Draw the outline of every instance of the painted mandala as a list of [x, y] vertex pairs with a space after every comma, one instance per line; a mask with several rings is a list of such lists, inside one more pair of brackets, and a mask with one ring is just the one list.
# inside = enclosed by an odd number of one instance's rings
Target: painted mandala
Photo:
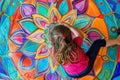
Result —
[[86, 38], [83, 43], [82, 47], [86, 53], [90, 46], [96, 39], [112, 39], [117, 37], [117, 30], [120, 26], [120, 1], [118, 0], [63, 0], [10, 0], [6, 1], [4, 0], [0, 0], [0, 27], [1, 25], [0, 32], [0, 66], [0, 79], [13, 80], [104, 80], [119, 79], [120, 71], [119, 73], [120, 62], [119, 57], [120, 59], [120, 50], [119, 46], [114, 46], [107, 48], [101, 48], [94, 64], [93, 70], [87, 75], [83, 77], [78, 79], [69, 77], [67, 75], [62, 67], [63, 66], [56, 66], [56, 64], [54, 58], [51, 54], [52, 54], [52, 49], [51, 45], [49, 41], [50, 35], [49, 36], [50, 29], [57, 25], [65, 23], [71, 25], [69, 26], [74, 27], [83, 31], [83, 35], [87, 37]]

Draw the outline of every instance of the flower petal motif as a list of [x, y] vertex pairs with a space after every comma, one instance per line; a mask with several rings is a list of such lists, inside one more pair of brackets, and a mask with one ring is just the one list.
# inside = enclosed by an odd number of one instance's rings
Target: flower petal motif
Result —
[[26, 42], [22, 47], [20, 50], [22, 52], [26, 55], [28, 56], [32, 56], [35, 55], [37, 50], [39, 46], [39, 44], [32, 42], [28, 40], [27, 42], [26, 40]]
[[46, 43], [42, 43], [37, 50], [35, 59], [42, 59], [47, 57], [51, 54], [50, 53], [47, 47]]
[[37, 27], [41, 29], [45, 29], [49, 24], [49, 22], [47, 18], [43, 16], [37, 14], [33, 14], [35, 15], [32, 15], [34, 23], [35, 23]]
[[35, 24], [34, 24], [32, 19], [30, 18], [25, 18], [23, 19], [18, 21], [21, 26], [21, 27], [25, 33], [30, 34], [36, 30], [37, 28]]
[[21, 45], [25, 42], [26, 38], [26, 35], [24, 34], [25, 33], [20, 30], [16, 30], [18, 31], [14, 32], [12, 36], [10, 37], [11, 41], [20, 46]]
[[[49, 57], [45, 58], [44, 58], [40, 60], [36, 60], [36, 75], [37, 77], [45, 74], [49, 72], [49, 67], [50, 69], [49, 64]], [[39, 79], [41, 80], [41, 78]]]
[[60, 23], [61, 17], [61, 15], [55, 6], [56, 5], [52, 5], [49, 10], [48, 16], [50, 23], [57, 23], [55, 22]]
[[90, 28], [90, 26], [92, 23], [93, 19], [92, 18], [87, 16], [88, 15], [79, 15], [74, 23], [74, 27], [76, 28], [83, 29], [81, 30], [85, 31]]
[[44, 42], [43, 33], [44, 35], [44, 30], [40, 29], [37, 30], [28, 36], [26, 37], [33, 42], [40, 44]]
[[37, 2], [37, 13], [41, 15], [41, 16], [48, 17], [48, 9], [49, 9], [48, 5], [43, 2], [39, 2], [38, 4]]
[[[34, 68], [35, 68], [35, 63], [34, 65], [35, 61], [36, 60], [34, 60], [29, 57], [24, 56], [26, 55], [22, 55], [20, 59], [20, 60], [19, 64], [18, 64], [21, 69], [26, 70], [30, 70]], [[26, 60], [24, 59], [27, 59], [27, 63], [25, 62]], [[26, 67], [26, 65], [27, 65], [27, 66]]]
[[[70, 5], [69, 7], [68, 4], [69, 6], [68, 1], [70, 0], [59, 0], [56, 7], [58, 6], [58, 9], [61, 15], [65, 15], [69, 10]], [[60, 4], [60, 2], [61, 2], [61, 3]]]
[[22, 4], [21, 7], [21, 12], [24, 18], [25, 17], [31, 17], [33, 13], [34, 15], [36, 12], [36, 7], [35, 9], [34, 5], [30, 4]]
[[91, 26], [91, 28], [95, 28], [100, 32], [103, 34], [103, 37], [104, 35], [107, 40], [109, 38], [108, 29], [106, 23], [103, 18], [95, 18]]
[[100, 33], [97, 29], [91, 28], [93, 29], [90, 29], [87, 33], [89, 39], [93, 42], [98, 39], [103, 39], [104, 37], [102, 33]]
[[[27, 56], [26, 56], [21, 52], [16, 52], [12, 53], [12, 54], [11, 58], [14, 63], [15, 67], [16, 65], [17, 70], [19, 70], [19, 72], [22, 76], [23, 77], [26, 79], [29, 78], [33, 77], [32, 78], [36, 77], [35, 76], [35, 64], [36, 60], [31, 57]], [[26, 69], [27, 69], [27, 70], [26, 71]], [[27, 75], [27, 76], [26, 77], [26, 75]], [[29, 75], [29, 76], [28, 77], [28, 75]]]
[[[86, 14], [93, 17], [99, 17], [97, 16], [101, 15], [100, 9], [97, 7], [96, 3], [92, 0], [88, 0], [88, 7], [86, 11]], [[110, 1], [111, 0], [109, 0], [109, 1]]]
[[78, 14], [81, 14], [85, 12], [87, 8], [88, 0], [74, 0], [73, 2], [73, 6], [76, 10], [77, 9]]
[[76, 19], [76, 15], [77, 15], [75, 10], [71, 10], [70, 12], [66, 14], [62, 17], [61, 22], [67, 23], [68, 24], [73, 25]]

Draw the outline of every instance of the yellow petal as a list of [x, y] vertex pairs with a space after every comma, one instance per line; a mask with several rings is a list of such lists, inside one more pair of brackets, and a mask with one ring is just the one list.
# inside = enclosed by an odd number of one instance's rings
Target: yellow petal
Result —
[[37, 30], [28, 36], [26, 37], [33, 42], [38, 43], [40, 44], [44, 42], [44, 39], [42, 37], [44, 33], [44, 30], [40, 29], [37, 29]]
[[55, 19], [58, 23], [62, 23], [60, 22], [61, 20], [61, 15], [58, 10], [55, 6], [56, 5], [52, 5], [49, 10], [48, 15], [48, 16], [50, 23], [53, 23]]
[[38, 14], [33, 14], [35, 15], [32, 15], [34, 23], [35, 23], [38, 28], [45, 29], [49, 24], [49, 20], [45, 17]]
[[62, 17], [61, 22], [67, 23], [68, 24], [73, 25], [75, 20], [76, 20], [76, 14], [77, 14], [75, 10], [72, 10], [66, 14]]

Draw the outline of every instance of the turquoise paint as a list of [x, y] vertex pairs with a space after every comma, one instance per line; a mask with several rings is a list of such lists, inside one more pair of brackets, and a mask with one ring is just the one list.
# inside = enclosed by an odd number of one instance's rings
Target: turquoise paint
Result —
[[69, 9], [68, 5], [67, 0], [63, 0], [58, 9], [60, 13], [62, 16], [66, 14], [67, 13]]
[[38, 48], [40, 45], [41, 44], [38, 44], [28, 40], [27, 42], [26, 40], [26, 42], [21, 49], [22, 53], [23, 52], [25, 51], [36, 52]]
[[48, 8], [45, 6], [41, 4], [40, 3], [37, 7], [38, 13], [43, 16], [48, 17]]
[[24, 21], [26, 22], [22, 22], [23, 26], [31, 33], [37, 29], [35, 24], [34, 23], [29, 21], [30, 22]]
[[16, 80], [14, 79], [18, 80], [22, 80], [23, 79], [18, 76], [18, 72], [15, 67], [10, 57], [6, 56], [5, 56], [3, 57], [2, 58], [2, 62], [4, 65], [4, 67], [10, 78], [10, 80]]

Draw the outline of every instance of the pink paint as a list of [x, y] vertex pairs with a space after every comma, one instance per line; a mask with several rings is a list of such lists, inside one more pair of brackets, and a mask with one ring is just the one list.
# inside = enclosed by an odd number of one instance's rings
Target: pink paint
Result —
[[34, 36], [32, 37], [35, 39], [40, 40], [44, 39], [42, 38], [43, 34], [42, 32], [41, 34], [39, 33]]
[[55, 2], [57, 0], [48, 0], [48, 2]]
[[45, 28], [46, 22], [44, 21], [40, 21], [41, 26]]
[[48, 52], [48, 50], [46, 46], [43, 46], [43, 47], [40, 52], [40, 54], [44, 54]]
[[80, 11], [82, 11], [84, 8], [85, 4], [85, 0], [84, 0], [80, 2], [75, 5], [76, 8]]
[[92, 31], [88, 33], [88, 35], [89, 39], [93, 42], [98, 39], [100, 39], [100, 35], [96, 32], [94, 31]]
[[33, 9], [31, 8], [33, 7], [27, 6], [25, 7], [24, 7], [23, 11], [25, 15], [30, 15], [34, 13]]
[[14, 40], [19, 43], [21, 44], [23, 40], [22, 39], [23, 36], [21, 34], [17, 34], [17, 35], [13, 37], [13, 41]]

